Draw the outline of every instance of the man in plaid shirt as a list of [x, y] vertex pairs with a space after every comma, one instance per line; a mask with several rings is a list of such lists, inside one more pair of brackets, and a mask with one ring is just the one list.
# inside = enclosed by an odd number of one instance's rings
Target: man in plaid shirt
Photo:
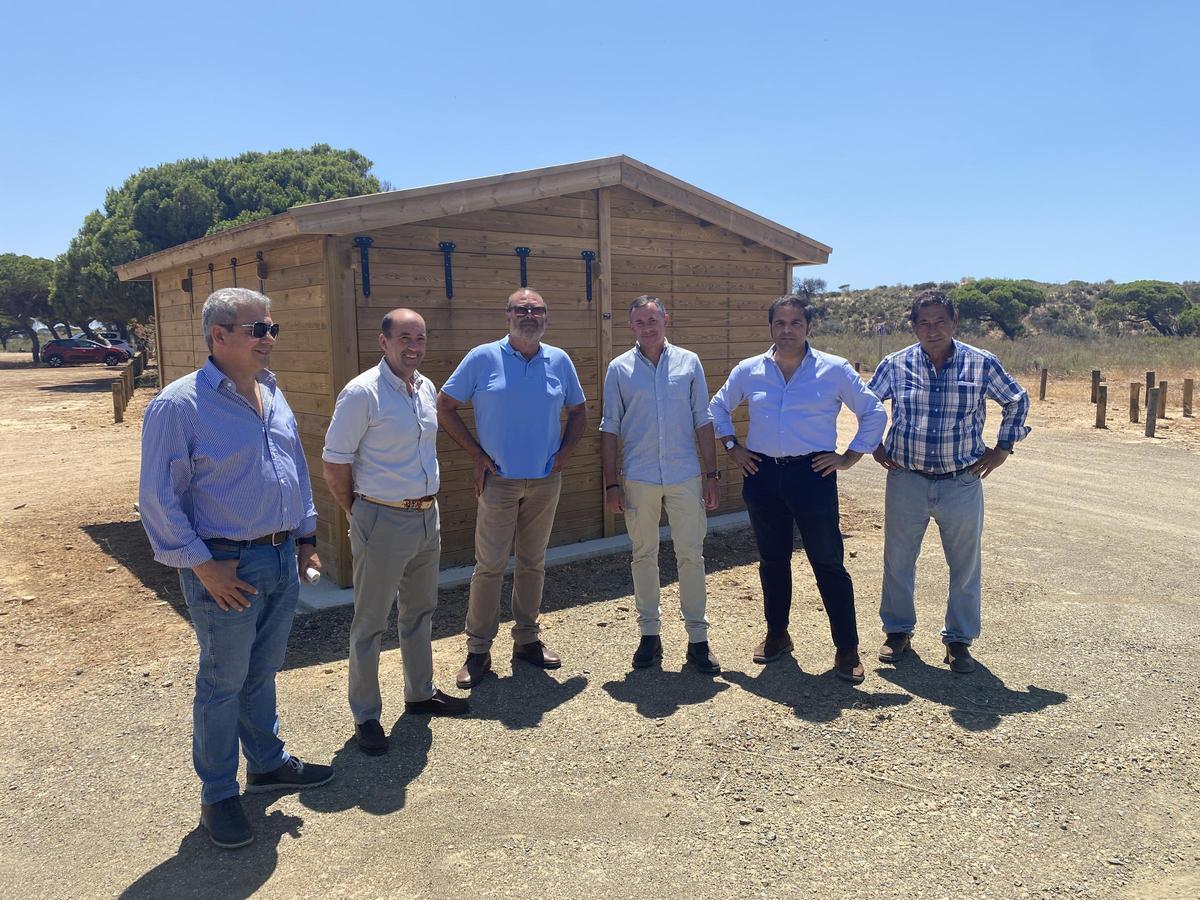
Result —
[[[955, 673], [967, 674], [976, 668], [968, 647], [979, 634], [981, 615], [981, 540], [984, 518], [982, 479], [1006, 461], [1016, 443], [1027, 436], [1028, 393], [1005, 371], [995, 355], [952, 339], [958, 319], [952, 300], [943, 291], [927, 290], [916, 297], [909, 315], [918, 342], [883, 359], [868, 387], [882, 401], [892, 401], [892, 425], [884, 441], [872, 454], [886, 470], [884, 574], [880, 613], [886, 638], [878, 659], [895, 664], [908, 650], [916, 621], [914, 598], [916, 562], [930, 518], [937, 522], [950, 575], [945, 623], [941, 635], [946, 648], [945, 661]], [[987, 398], [1001, 404], [1003, 416], [995, 446], [988, 448], [983, 439]]]

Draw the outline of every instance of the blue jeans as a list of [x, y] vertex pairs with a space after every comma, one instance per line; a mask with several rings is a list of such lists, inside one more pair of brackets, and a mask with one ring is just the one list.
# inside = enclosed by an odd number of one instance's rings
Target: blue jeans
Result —
[[251, 607], [240, 612], [222, 610], [191, 569], [180, 569], [180, 581], [200, 649], [193, 710], [193, 764], [202, 782], [201, 803], [210, 804], [240, 794], [237, 778], [239, 738], [249, 773], [271, 772], [289, 759], [277, 731], [275, 675], [283, 663], [299, 592], [296, 545], [290, 540], [279, 546], [255, 545], [239, 549], [216, 541], [206, 542], [215, 560], [240, 559], [236, 576], [258, 588], [258, 594], [250, 597]]
[[949, 585], [944, 626], [941, 632], [943, 643], [960, 642], [970, 644], [981, 632], [981, 541], [984, 519], [982, 480], [976, 475], [965, 473], [944, 480], [931, 480], [911, 471], [898, 469], [888, 471], [885, 498], [884, 574], [880, 612], [884, 632], [889, 633], [912, 633], [916, 624], [914, 596], [917, 558], [930, 518], [937, 523], [949, 572]]
[[764, 456], [758, 464], [758, 472], [743, 479], [743, 496], [760, 555], [759, 573], [764, 597], [764, 613], [768, 634], [777, 635], [787, 632], [792, 596], [793, 523], [798, 530], [829, 620], [832, 641], [839, 650], [855, 650], [859, 643], [851, 577], [844, 566], [844, 547], [841, 533], [836, 473], [823, 477], [813, 470], [810, 456], [781, 464]]

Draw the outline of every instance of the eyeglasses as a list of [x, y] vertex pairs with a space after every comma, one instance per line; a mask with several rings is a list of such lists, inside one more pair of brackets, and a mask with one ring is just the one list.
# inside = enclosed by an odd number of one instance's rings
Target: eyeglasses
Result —
[[546, 317], [547, 312], [547, 308], [543, 306], [518, 305], [516, 306], [510, 306], [507, 308], [509, 312], [515, 313], [520, 316], [532, 316], [538, 318]]
[[231, 331], [236, 328], [252, 329], [252, 336], [256, 339], [261, 339], [269, 334], [273, 339], [278, 336], [281, 326], [277, 323], [270, 324], [260, 321], [249, 324], [223, 324], [223, 327]]

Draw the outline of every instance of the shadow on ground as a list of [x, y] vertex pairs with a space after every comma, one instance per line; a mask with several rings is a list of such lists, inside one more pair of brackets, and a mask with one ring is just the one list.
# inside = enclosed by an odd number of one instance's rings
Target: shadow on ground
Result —
[[218, 848], [212, 844], [206, 831], [199, 825], [183, 838], [176, 854], [141, 876], [121, 894], [121, 898], [236, 898], [242, 900], [255, 894], [271, 877], [278, 863], [278, 845], [285, 835], [300, 840], [304, 819], [277, 810], [267, 813], [267, 809], [278, 796], [248, 795], [243, 798], [243, 806], [255, 835], [255, 841], [247, 847], [232, 851]]
[[847, 709], [873, 709], [897, 706], [910, 702], [912, 698], [909, 694], [872, 692], [837, 679], [832, 668], [822, 674], [811, 674], [803, 671], [792, 655], [787, 654], [751, 675], [740, 671], [726, 671], [722, 677], [750, 693], [792, 709], [795, 716], [810, 722], [823, 723], [834, 721]]
[[111, 386], [118, 370], [113, 368], [108, 375], [99, 375], [91, 379], [58, 384], [39, 385], [37, 390], [52, 392], [81, 393], [111, 393]]
[[728, 689], [729, 685], [713, 676], [704, 674], [687, 664], [679, 672], [664, 670], [657, 664], [647, 668], [630, 670], [622, 680], [606, 682], [602, 687], [615, 701], [633, 704], [638, 714], [648, 718], [657, 719], [669, 717], [683, 707], [707, 702], [723, 691]]
[[997, 727], [1005, 715], [1036, 712], [1068, 700], [1067, 694], [1030, 685], [1025, 691], [1012, 690], [985, 665], [977, 660], [976, 671], [968, 675], [956, 675], [946, 667], [929, 665], [911, 649], [896, 666], [877, 669], [877, 674], [886, 681], [899, 687], [912, 695], [948, 707], [952, 720], [967, 731], [984, 731]]
[[387, 754], [367, 757], [358, 747], [347, 719], [348, 739], [335, 754], [331, 763], [336, 773], [335, 779], [323, 789], [300, 793], [300, 801], [306, 808], [323, 813], [340, 812], [356, 808], [373, 815], [384, 816], [402, 809], [406, 804], [408, 787], [425, 769], [432, 744], [432, 733], [428, 716], [405, 714], [396, 721], [390, 733], [390, 748]]
[[113, 561], [133, 574], [143, 585], [157, 595], [151, 602], [161, 599], [166, 601], [174, 611], [185, 619], [189, 619], [180, 588], [178, 571], [155, 561], [144, 529], [139, 520], [83, 525], [82, 529]]

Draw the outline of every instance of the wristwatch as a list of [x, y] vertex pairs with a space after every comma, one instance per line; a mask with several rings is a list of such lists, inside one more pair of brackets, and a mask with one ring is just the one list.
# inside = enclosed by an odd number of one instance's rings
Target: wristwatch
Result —
[[1009, 440], [998, 440], [995, 445], [997, 449], [1003, 450], [1011, 454], [1014, 452], [1014, 443]]
[[720, 469], [705, 473], [705, 478], [713, 480], [720, 480], [721, 474]]
[[731, 451], [734, 447], [738, 445], [736, 437], [730, 437], [723, 442], [724, 447], [727, 451]]

